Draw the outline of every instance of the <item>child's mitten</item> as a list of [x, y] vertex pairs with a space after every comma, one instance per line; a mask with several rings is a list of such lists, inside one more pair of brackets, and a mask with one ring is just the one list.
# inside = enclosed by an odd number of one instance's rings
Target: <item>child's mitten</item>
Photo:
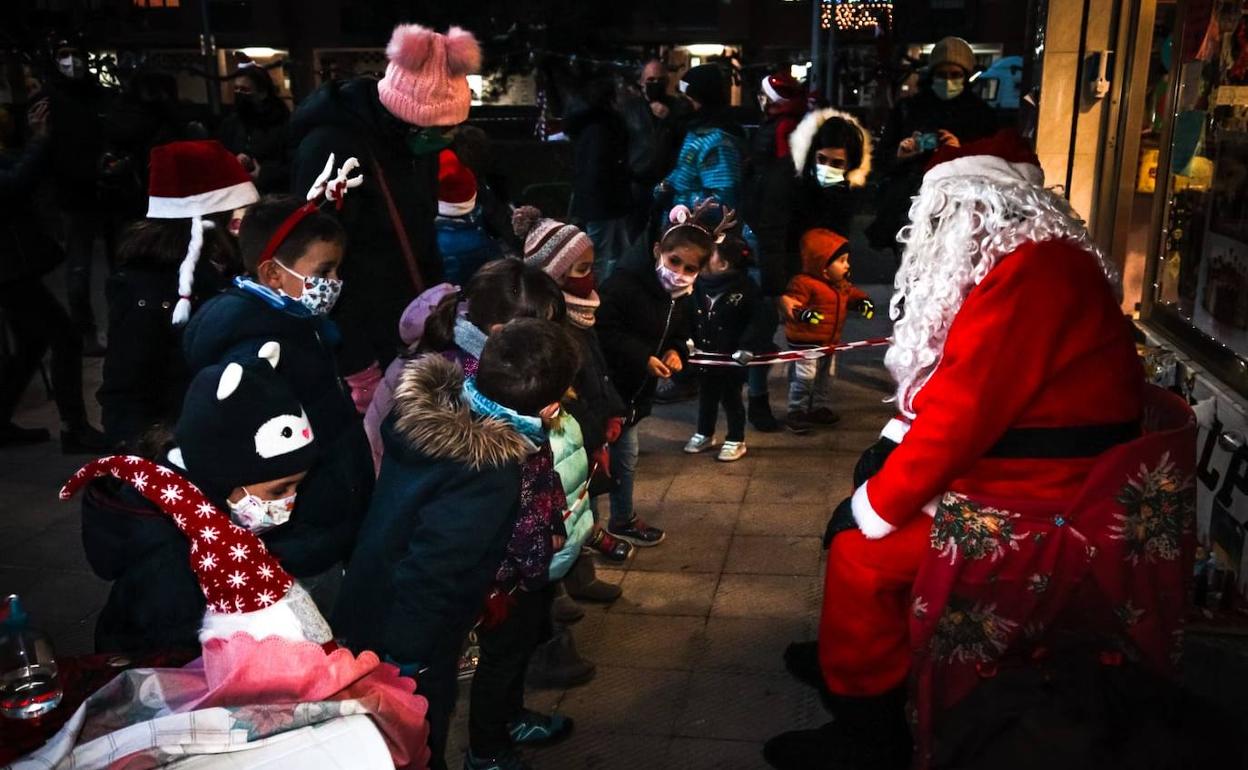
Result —
[[874, 314], [874, 304], [868, 299], [861, 299], [856, 304], [856, 309], [864, 318], [869, 319], [873, 318]]
[[797, 320], [801, 322], [813, 325], [817, 325], [824, 320], [824, 315], [820, 312], [814, 309], [808, 308], [797, 313]]

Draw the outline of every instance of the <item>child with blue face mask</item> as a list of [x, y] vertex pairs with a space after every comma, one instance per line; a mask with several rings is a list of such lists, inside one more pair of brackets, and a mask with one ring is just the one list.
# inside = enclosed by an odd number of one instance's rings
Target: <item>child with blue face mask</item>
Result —
[[336, 352], [341, 336], [336, 324], [328, 316], [343, 285], [338, 276], [345, 244], [345, 234], [334, 214], [292, 196], [266, 196], [248, 210], [239, 231], [239, 247], [246, 272], [229, 288], [200, 307], [183, 334], [183, 352], [192, 373], [210, 365], [253, 358], [262, 342], [276, 339], [284, 351], [278, 370], [302, 404], [324, 450], [302, 484], [299, 497], [287, 511], [277, 495], [267, 496], [270, 502], [257, 506], [255, 490], [248, 489], [230, 504], [236, 516], [275, 526], [267, 544], [288, 570], [307, 585], [326, 616], [330, 614], [338, 583], [371, 495], [374, 476], [368, 441], [337, 363]]

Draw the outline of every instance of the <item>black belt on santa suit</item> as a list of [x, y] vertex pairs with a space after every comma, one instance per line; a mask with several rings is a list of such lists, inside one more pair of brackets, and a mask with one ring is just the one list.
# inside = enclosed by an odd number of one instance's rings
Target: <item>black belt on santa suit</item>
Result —
[[1012, 428], [1006, 431], [985, 456], [996, 459], [1066, 459], [1095, 457], [1116, 446], [1140, 438], [1141, 426], [1139, 420], [1127, 422], [1077, 426]]

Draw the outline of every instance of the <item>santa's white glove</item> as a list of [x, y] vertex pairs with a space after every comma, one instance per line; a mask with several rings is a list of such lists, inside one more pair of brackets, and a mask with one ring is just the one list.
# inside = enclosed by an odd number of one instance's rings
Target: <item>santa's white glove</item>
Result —
[[748, 365], [756, 357], [752, 352], [745, 350], [738, 350], [731, 355], [732, 360], [743, 366]]

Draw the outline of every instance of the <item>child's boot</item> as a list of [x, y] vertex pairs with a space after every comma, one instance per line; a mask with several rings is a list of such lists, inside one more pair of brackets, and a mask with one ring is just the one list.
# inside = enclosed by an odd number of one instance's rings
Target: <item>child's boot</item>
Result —
[[750, 424], [757, 430], [764, 433], [777, 432], [781, 425], [774, 416], [771, 410], [769, 398], [767, 394], [749, 397], [747, 414]]
[[829, 408], [821, 407], [812, 411], [809, 416], [811, 422], [820, 425], [829, 426], [834, 425], [840, 421], [840, 415]]
[[[596, 575], [596, 569], [592, 558], [583, 557], [577, 559], [569, 573], [564, 580], [564, 586], [567, 593], [574, 600], [605, 604], [613, 602], [620, 597], [622, 590], [619, 585], [598, 579]], [[623, 546], [629, 544], [619, 541]]]
[[566, 689], [584, 685], [591, 681], [596, 673], [596, 664], [580, 656], [576, 649], [570, 628], [558, 628], [552, 638], [539, 646], [532, 656], [528, 669], [526, 680], [528, 686], [545, 689]]

